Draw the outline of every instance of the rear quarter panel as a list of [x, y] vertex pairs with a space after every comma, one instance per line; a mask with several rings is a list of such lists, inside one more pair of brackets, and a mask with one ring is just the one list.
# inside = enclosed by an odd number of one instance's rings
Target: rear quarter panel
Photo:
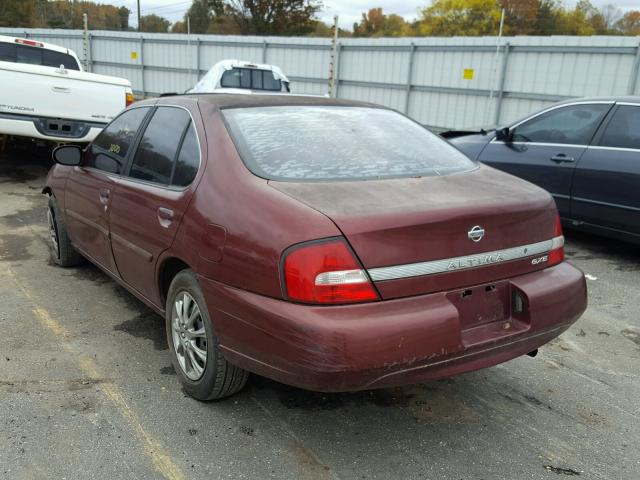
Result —
[[201, 103], [202, 116], [206, 130], [207, 152], [202, 179], [197, 188], [172, 249], [175, 253], [188, 252], [188, 263], [195, 267], [198, 274], [234, 287], [277, 298], [281, 298], [280, 267], [281, 254], [287, 247], [299, 242], [340, 235], [340, 231], [326, 216], [271, 188], [266, 180], [255, 176], [244, 166], [229, 135], [219, 112], [209, 105]]

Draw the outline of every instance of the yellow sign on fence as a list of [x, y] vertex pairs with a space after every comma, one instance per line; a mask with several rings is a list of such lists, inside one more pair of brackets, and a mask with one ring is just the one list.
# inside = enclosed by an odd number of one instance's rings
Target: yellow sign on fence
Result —
[[468, 80], [473, 80], [474, 76], [474, 69], [464, 69], [463, 72], [463, 79]]
[[131, 58], [132, 60], [136, 60], [138, 57], [138, 52], [136, 51], [132, 51], [131, 54]]

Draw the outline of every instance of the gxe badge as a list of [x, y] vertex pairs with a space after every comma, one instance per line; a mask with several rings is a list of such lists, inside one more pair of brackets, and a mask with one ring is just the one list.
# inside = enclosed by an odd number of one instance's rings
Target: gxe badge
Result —
[[475, 242], [479, 242], [484, 237], [485, 231], [482, 227], [478, 226], [474, 226], [468, 233], [468, 238]]

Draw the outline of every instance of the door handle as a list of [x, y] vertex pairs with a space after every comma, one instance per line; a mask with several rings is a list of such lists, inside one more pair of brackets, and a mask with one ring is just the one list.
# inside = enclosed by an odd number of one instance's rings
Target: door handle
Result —
[[575, 162], [575, 158], [574, 157], [570, 157], [565, 154], [560, 154], [553, 156], [550, 160], [557, 163], [571, 163]]
[[172, 224], [174, 214], [174, 210], [164, 207], [159, 207], [157, 211], [158, 221], [162, 227], [167, 228]]
[[108, 204], [110, 196], [111, 191], [107, 188], [101, 188], [99, 191], [99, 195], [100, 203], [101, 203], [106, 206]]

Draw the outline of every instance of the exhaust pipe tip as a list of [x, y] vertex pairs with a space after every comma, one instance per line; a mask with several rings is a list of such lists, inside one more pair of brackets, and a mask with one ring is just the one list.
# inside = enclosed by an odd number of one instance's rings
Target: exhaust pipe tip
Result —
[[538, 349], [536, 349], [532, 351], [527, 353], [528, 356], [532, 357], [536, 357], [538, 353]]

